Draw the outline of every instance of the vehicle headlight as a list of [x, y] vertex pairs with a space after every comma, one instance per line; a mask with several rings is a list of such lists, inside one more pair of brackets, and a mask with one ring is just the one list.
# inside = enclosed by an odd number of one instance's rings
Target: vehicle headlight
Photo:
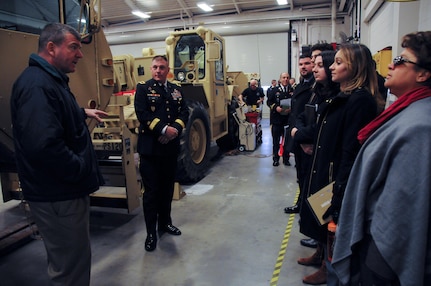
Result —
[[180, 72], [177, 74], [177, 78], [179, 81], [183, 81], [185, 78], [185, 73], [184, 72]]

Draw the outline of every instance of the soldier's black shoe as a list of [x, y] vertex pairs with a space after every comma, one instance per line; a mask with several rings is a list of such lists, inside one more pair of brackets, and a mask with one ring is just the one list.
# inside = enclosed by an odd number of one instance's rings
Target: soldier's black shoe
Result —
[[156, 234], [148, 234], [146, 239], [145, 242], [145, 250], [147, 251], [151, 251], [155, 250], [157, 243], [157, 238]]
[[295, 213], [299, 213], [299, 207], [298, 205], [294, 205], [289, 207], [284, 208], [284, 212], [290, 214]]
[[317, 241], [311, 238], [307, 239], [301, 239], [300, 244], [301, 242], [301, 245], [312, 248], [317, 248], [318, 243], [317, 242]]
[[180, 230], [176, 227], [171, 224], [169, 224], [161, 228], [159, 228], [159, 232], [160, 232], [164, 233], [165, 232], [172, 235], [177, 235], [177, 236], [182, 234]]

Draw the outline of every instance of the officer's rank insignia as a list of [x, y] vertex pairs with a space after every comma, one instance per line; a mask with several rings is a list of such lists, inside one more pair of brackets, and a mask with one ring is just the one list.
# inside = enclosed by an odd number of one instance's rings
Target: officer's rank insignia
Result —
[[175, 89], [174, 90], [171, 94], [173, 99], [176, 100], [181, 99], [182, 97], [182, 96], [179, 90]]

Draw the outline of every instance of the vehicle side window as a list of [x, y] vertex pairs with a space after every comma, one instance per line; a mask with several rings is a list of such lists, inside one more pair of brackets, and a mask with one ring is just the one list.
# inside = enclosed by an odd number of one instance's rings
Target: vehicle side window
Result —
[[83, 15], [84, 20], [80, 20], [80, 8], [79, 1], [69, 0], [62, 0], [58, 1], [50, 0], [5, 0], [0, 2], [0, 28], [35, 34], [40, 34], [41, 31], [46, 24], [56, 22], [61, 22], [59, 5], [60, 1], [64, 1], [65, 12], [66, 18], [64, 22], [69, 25], [78, 30], [78, 25], [81, 21], [80, 32], [86, 32], [87, 22], [84, 18], [88, 18], [88, 14], [86, 10]]

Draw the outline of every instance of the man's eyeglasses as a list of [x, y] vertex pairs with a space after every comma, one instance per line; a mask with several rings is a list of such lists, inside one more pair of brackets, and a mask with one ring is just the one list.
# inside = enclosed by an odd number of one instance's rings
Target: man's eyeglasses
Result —
[[417, 63], [412, 61], [411, 61], [401, 56], [398, 56], [394, 58], [393, 61], [394, 66], [398, 66], [405, 63], [410, 63], [418, 66], [420, 67], [422, 66]]

